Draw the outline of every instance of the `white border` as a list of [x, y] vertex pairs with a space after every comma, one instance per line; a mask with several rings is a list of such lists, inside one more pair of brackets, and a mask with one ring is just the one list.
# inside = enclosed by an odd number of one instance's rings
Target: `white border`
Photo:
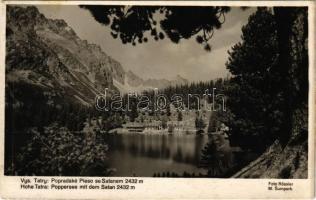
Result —
[[[81, 199], [85, 198], [102, 199], [198, 199], [221, 198], [243, 199], [246, 198], [252, 199], [265, 198], [285, 198], [293, 199], [312, 198], [314, 195], [314, 178], [315, 174], [314, 169], [315, 125], [315, 84], [315, 18], [315, 2], [311, 1], [226, 1], [129, 1], [46, 1], [5, 1], [0, 3], [0, 61], [2, 69], [0, 76], [1, 85], [0, 96], [1, 96], [0, 105], [1, 112], [0, 119], [0, 129], [2, 133], [0, 137], [0, 151], [1, 155], [0, 168], [0, 197], [5, 198], [44, 198]], [[290, 181], [294, 183], [295, 192], [290, 192], [268, 191], [267, 188], [270, 179], [229, 179], [179, 178], [175, 179], [169, 178], [144, 178], [144, 184], [140, 186], [134, 191], [120, 191], [100, 190], [53, 191], [37, 190], [31, 191], [19, 189], [20, 177], [13, 177], [3, 176], [4, 168], [4, 113], [5, 103], [4, 99], [5, 77], [5, 6], [8, 4], [47, 4], [70, 5], [84, 4], [113, 5], [155, 5], [159, 4], [168, 5], [207, 6], [309, 6], [309, 12], [309, 77], [309, 145], [308, 166], [309, 168], [308, 179], [288, 179], [283, 181]], [[275, 181], [282, 181], [282, 179], [271, 179]]]

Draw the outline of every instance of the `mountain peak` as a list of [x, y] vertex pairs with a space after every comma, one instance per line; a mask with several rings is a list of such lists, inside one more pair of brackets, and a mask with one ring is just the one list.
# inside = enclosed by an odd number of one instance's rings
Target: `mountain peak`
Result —
[[28, 84], [42, 87], [44, 90], [55, 91], [61, 95], [67, 92], [69, 97], [73, 101], [79, 102], [86, 105], [93, 103], [96, 94], [103, 92], [105, 88], [109, 88], [113, 92], [117, 90], [113, 85], [113, 79], [124, 81], [124, 72], [119, 62], [113, 59], [101, 50], [100, 46], [88, 43], [88, 41], [80, 39], [73, 30], [63, 19], [49, 19], [39, 12], [38, 8], [31, 6], [23, 7], [7, 5], [6, 44], [6, 65], [7, 77], [12, 77], [12, 81], [19, 79]]
[[187, 82], [189, 81], [180, 75], [178, 73], [175, 78], [172, 80], [178, 80], [186, 82]]
[[171, 80], [168, 80], [164, 78], [160, 79], [151, 78], [145, 79], [140, 78], [137, 74], [130, 70], [128, 70], [125, 74], [125, 79], [124, 84], [120, 84], [116, 82], [114, 82], [116, 87], [120, 88], [120, 91], [124, 93], [129, 92], [140, 92], [144, 90], [151, 90], [155, 88], [162, 89], [171, 86], [181, 85], [185, 85], [188, 84], [188, 80], [187, 80], [179, 75], [178, 75]]

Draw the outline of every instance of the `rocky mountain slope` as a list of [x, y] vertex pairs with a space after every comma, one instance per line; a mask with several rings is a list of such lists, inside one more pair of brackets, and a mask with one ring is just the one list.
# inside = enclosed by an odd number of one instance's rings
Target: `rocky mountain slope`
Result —
[[259, 157], [259, 158], [252, 162], [240, 171], [231, 178], [307, 178], [308, 160], [307, 145], [307, 140], [305, 139], [304, 141], [297, 144], [294, 143], [287, 145], [284, 149], [277, 140], [273, 145], [268, 148], [264, 154]]
[[308, 172], [308, 113], [307, 104], [299, 109], [296, 110], [294, 114], [294, 128], [292, 132], [291, 137], [287, 143], [283, 145], [277, 140], [261, 155], [255, 160], [235, 174], [234, 174], [232, 178], [281, 178], [285, 179], [290, 178], [307, 178]]
[[36, 7], [25, 7], [7, 6], [7, 13], [6, 40], [6, 83], [22, 82], [37, 86], [49, 93], [56, 93], [61, 96], [67, 93], [67, 97], [83, 104], [88, 104], [92, 103], [97, 92], [103, 92], [105, 87], [109, 87], [113, 93], [116, 89], [113, 85], [113, 79], [122, 82], [124, 75], [124, 71], [121, 65], [102, 51], [99, 46], [91, 44], [84, 40], [81, 40], [69, 26], [62, 20], [57, 20], [47, 19], [44, 15], [40, 13]]
[[[36, 7], [27, 7], [7, 6], [7, 13], [6, 36], [6, 87], [10, 87], [15, 83], [24, 83], [36, 86], [37, 89], [45, 91], [45, 95], [69, 99], [78, 103], [91, 106], [97, 93], [103, 93], [105, 88], [109, 88], [110, 94], [119, 91], [123, 93], [133, 91], [139, 91], [152, 88], [162, 88], [170, 85], [183, 84], [188, 82], [184, 79], [179, 77], [173, 81], [152, 79], [146, 80], [141, 79], [131, 71], [125, 72], [121, 64], [103, 52], [99, 46], [94, 44], [90, 44], [85, 40], [81, 40], [74, 31], [64, 20], [48, 19], [38, 11]], [[8, 92], [14, 93], [13, 89]], [[15, 95], [11, 94], [12, 98]]]

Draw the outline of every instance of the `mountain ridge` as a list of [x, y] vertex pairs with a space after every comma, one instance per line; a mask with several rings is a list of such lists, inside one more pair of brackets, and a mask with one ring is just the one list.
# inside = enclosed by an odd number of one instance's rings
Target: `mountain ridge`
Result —
[[[38, 86], [48, 93], [56, 93], [58, 98], [70, 98], [71, 101], [86, 105], [93, 105], [95, 96], [99, 93], [103, 91], [105, 87], [110, 88], [113, 94], [117, 89], [113, 85], [112, 77], [118, 76], [118, 73], [113, 73], [114, 69], [118, 70], [122, 69], [119, 63], [106, 55], [97, 45], [88, 44], [88, 42], [80, 39], [72, 29], [64, 20], [48, 19], [34, 6], [23, 7], [13, 6], [7, 6], [7, 13], [6, 40], [6, 77], [9, 85], [17, 81], [21, 81], [25, 83]], [[121, 81], [121, 76], [116, 78]]]
[[145, 79], [141, 78], [135, 74], [135, 73], [130, 70], [128, 70], [125, 75], [126, 75], [125, 82], [124, 81], [125, 87], [124, 91], [125, 90], [128, 92], [139, 92], [143, 90], [151, 90], [156, 88], [158, 89], [162, 89], [171, 86], [184, 85], [189, 83], [189, 81], [179, 75], [178, 75], [173, 79], [170, 80], [166, 79], [159, 79], [151, 78]]
[[7, 80], [6, 87], [16, 82], [21, 81], [24, 83], [37, 86], [45, 91], [45, 94], [50, 95], [55, 94], [54, 96], [60, 98], [67, 98], [71, 101], [85, 105], [93, 105], [95, 97], [98, 93], [103, 93], [105, 88], [109, 88], [109, 94], [131, 92], [157, 88], [161, 89], [168, 86], [189, 83], [186, 79], [178, 77], [176, 80], [154, 79], [143, 80], [131, 71], [125, 71], [120, 63], [104, 52], [99, 45], [87, 43], [89, 41], [80, 39], [72, 28], [62, 19], [51, 19], [47, 18], [34, 6], [21, 7], [17, 6], [7, 6], [6, 41], [6, 78]]

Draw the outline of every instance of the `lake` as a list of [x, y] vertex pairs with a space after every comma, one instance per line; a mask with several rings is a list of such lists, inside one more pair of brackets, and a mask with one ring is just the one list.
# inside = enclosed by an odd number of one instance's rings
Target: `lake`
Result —
[[193, 134], [189, 135], [181, 134], [170, 135], [166, 134], [147, 134], [131, 133], [129, 134], [116, 134], [107, 136], [107, 141], [109, 145], [109, 159], [110, 167], [115, 168], [116, 172], [112, 176], [130, 176], [151, 177], [155, 174], [160, 173], [160, 174], [169, 172], [170, 173], [174, 172], [181, 175], [185, 172], [198, 174], [200, 173], [205, 174], [206, 170], [198, 168], [201, 152], [208, 140], [208, 135], [197, 135]]

